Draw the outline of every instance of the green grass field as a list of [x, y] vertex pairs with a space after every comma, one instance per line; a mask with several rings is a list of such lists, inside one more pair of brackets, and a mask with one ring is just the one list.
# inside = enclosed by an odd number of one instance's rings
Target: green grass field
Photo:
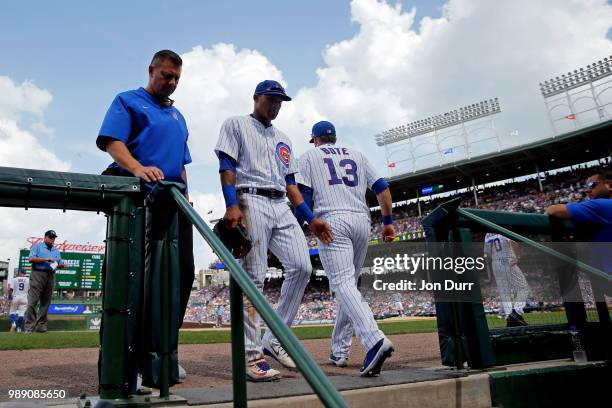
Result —
[[[0, 350], [15, 350], [51, 348], [95, 347], [99, 346], [99, 333], [95, 331], [55, 331], [51, 325], [51, 331], [43, 334], [35, 333], [31, 334], [0, 332]], [[379, 326], [385, 334], [431, 333], [437, 330], [436, 319], [429, 320], [409, 320], [379, 321]], [[180, 332], [180, 344], [190, 344], [225, 343], [230, 342], [230, 330], [225, 330], [185, 330]], [[331, 337], [332, 325], [322, 326], [300, 326], [292, 329], [299, 339], [315, 339]], [[531, 313], [524, 315], [530, 325], [561, 323], [566, 321], [564, 312], [554, 312], [550, 313]], [[505, 321], [494, 316], [487, 316], [488, 323], [490, 328], [505, 327]]]

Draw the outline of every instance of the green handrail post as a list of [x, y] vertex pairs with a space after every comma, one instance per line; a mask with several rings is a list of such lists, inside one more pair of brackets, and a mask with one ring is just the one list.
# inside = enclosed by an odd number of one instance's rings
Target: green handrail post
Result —
[[232, 355], [233, 398], [234, 407], [239, 408], [247, 408], [246, 376], [244, 338], [244, 324], [243, 295], [242, 291], [233, 276], [230, 276], [230, 301], [231, 323]]
[[[170, 365], [170, 348], [169, 344], [170, 328], [170, 315], [169, 311], [170, 303], [170, 257], [167, 243], [163, 248], [163, 261], [161, 273], [162, 280], [161, 315], [162, 332], [161, 335], [161, 346], [162, 350], [160, 388], [160, 398], [169, 399]], [[165, 229], [164, 240], [168, 241], [168, 228]]]
[[159, 182], [145, 200], [147, 215], [147, 263], [148, 284], [145, 288], [148, 298], [145, 303], [151, 314], [148, 318], [157, 320], [151, 326], [152, 343], [147, 351], [157, 356], [158, 362], [152, 361], [147, 373], [151, 378], [143, 375], [143, 384], [145, 379], [152, 380], [160, 391], [160, 398], [170, 400], [170, 386], [175, 383], [177, 374], [175, 356], [178, 344], [178, 290], [179, 274], [177, 225], [178, 221], [176, 204], [169, 192], [169, 186], [179, 184], [164, 182]]
[[460, 208], [454, 210], [463, 217], [478, 224], [485, 226], [490, 229], [510, 238], [516, 241], [520, 241], [545, 253], [570, 264], [575, 266], [584, 271], [603, 279], [605, 281], [612, 282], [612, 276], [592, 266], [570, 257], [555, 250], [514, 232], [489, 221], [474, 214], [467, 210]]
[[127, 361], [125, 345], [126, 341], [126, 305], [128, 301], [128, 285], [130, 261], [129, 254], [130, 228], [130, 220], [135, 210], [134, 204], [131, 198], [124, 196], [109, 214], [107, 242], [108, 256], [105, 260], [106, 264], [106, 271], [104, 279], [104, 289], [102, 319], [102, 327], [100, 343], [100, 369], [99, 390], [101, 399], [116, 399], [128, 397], [130, 387], [125, 378]]
[[310, 385], [326, 407], [348, 407], [347, 403], [333, 386], [320, 368], [302, 347], [294, 334], [274, 311], [267, 301], [229, 251], [214, 234], [204, 221], [176, 187], [171, 186], [170, 191], [178, 205], [179, 209], [184, 212], [213, 250], [223, 261], [230, 271], [231, 275], [285, 349], [288, 354], [294, 361]]

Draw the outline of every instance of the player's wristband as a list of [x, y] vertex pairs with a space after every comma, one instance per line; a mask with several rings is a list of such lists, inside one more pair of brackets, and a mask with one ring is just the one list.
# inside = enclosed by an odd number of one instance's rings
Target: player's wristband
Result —
[[308, 223], [309, 223], [314, 219], [314, 215], [311, 210], [304, 201], [303, 203], [298, 206], [297, 206], [295, 210], [297, 219], [301, 219], [300, 218], [304, 220]]
[[236, 189], [234, 185], [224, 185], [222, 188], [223, 193], [227, 209], [228, 208], [234, 206], [238, 204]]
[[383, 225], [389, 225], [393, 224], [393, 219], [392, 215], [383, 215], [382, 217], [382, 221]]

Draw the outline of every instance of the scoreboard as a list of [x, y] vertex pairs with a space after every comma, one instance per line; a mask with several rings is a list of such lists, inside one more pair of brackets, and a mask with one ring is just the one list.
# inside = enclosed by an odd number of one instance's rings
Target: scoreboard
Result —
[[[64, 269], [57, 268], [55, 276], [55, 289], [78, 290], [101, 290], [101, 270], [104, 258], [104, 254], [94, 253], [66, 252], [61, 252], [62, 260], [67, 263], [68, 267]], [[28, 260], [30, 250], [21, 250], [19, 260], [19, 268], [23, 268], [28, 271], [27, 275], [29, 276], [32, 264]]]

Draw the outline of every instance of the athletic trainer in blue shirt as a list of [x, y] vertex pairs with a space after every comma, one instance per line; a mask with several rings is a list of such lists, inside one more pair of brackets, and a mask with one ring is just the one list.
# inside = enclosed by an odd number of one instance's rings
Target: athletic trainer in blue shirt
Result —
[[[187, 183], [187, 176], [185, 165], [192, 161], [187, 144], [188, 132], [184, 116], [174, 107], [170, 95], [176, 90], [182, 71], [182, 58], [171, 50], [162, 50], [155, 54], [148, 69], [149, 77], [147, 87], [121, 93], [113, 101], [106, 114], [96, 141], [97, 147], [110, 154], [114, 161], [102, 174], [107, 175], [132, 175], [143, 179], [145, 193], [149, 192], [159, 180]], [[182, 323], [194, 278], [193, 235], [191, 222], [179, 210], [178, 215], [179, 233], [179, 252], [181, 304], [180, 319]]]
[[144, 189], [150, 191], [154, 186], [156, 181], [164, 179], [170, 181], [187, 183], [185, 165], [192, 161], [187, 144], [188, 132], [185, 120], [181, 113], [172, 105], [173, 101], [169, 97], [176, 88], [180, 77], [182, 61], [179, 56], [170, 51], [160, 51], [155, 56], [149, 68], [150, 78], [147, 87], [121, 93], [115, 97], [105, 116], [96, 143], [99, 148], [109, 153], [115, 161], [108, 167], [108, 173], [119, 175], [132, 175], [142, 178], [145, 182]]

